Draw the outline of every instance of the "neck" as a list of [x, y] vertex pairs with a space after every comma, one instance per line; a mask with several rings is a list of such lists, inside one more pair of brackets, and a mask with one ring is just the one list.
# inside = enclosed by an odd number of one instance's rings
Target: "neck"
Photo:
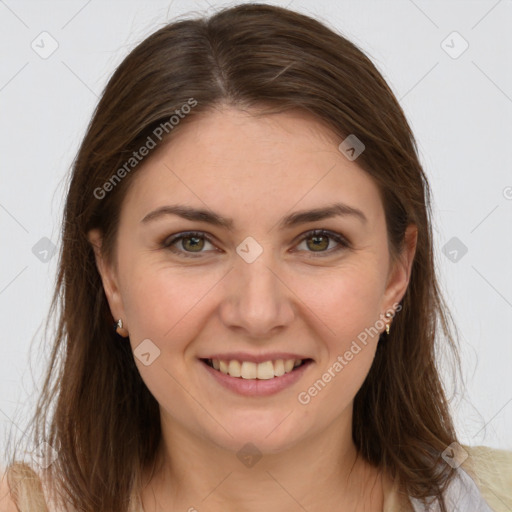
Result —
[[[340, 437], [339, 425], [333, 425], [333, 432], [326, 432], [311, 438], [307, 438], [287, 450], [276, 453], [265, 453], [258, 461], [247, 459], [247, 464], [242, 463], [235, 453], [194, 435], [174, 424], [165, 428], [154, 466], [145, 473], [144, 482], [149, 482], [142, 490], [141, 496], [144, 512], [157, 512], [172, 509], [194, 512], [205, 508], [212, 512], [227, 512], [243, 510], [247, 512], [268, 511], [296, 511], [301, 507], [309, 512], [329, 509], [350, 512], [381, 512], [383, 505], [383, 488], [388, 482], [379, 470], [361, 459], [351, 439], [349, 427]], [[172, 431], [172, 436], [164, 435]]]

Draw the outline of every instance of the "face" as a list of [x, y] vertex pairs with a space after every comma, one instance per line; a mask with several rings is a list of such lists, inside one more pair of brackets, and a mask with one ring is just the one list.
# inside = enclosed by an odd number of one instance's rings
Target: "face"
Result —
[[[124, 321], [140, 374], [160, 406], [162, 421], [226, 449], [237, 450], [250, 441], [263, 452], [277, 452], [319, 434], [332, 424], [349, 424], [353, 399], [370, 369], [380, 334], [386, 329], [384, 314], [399, 303], [407, 287], [415, 244], [415, 233], [408, 231], [408, 245], [400, 264], [391, 265], [383, 206], [377, 188], [368, 174], [337, 150], [341, 140], [308, 114], [294, 112], [258, 117], [227, 107], [209, 113], [181, 127], [170, 141], [142, 164], [123, 203], [117, 241], [117, 259], [111, 266], [97, 253], [97, 261], [113, 317]], [[212, 217], [184, 218], [176, 213], [153, 213], [159, 209], [178, 205], [193, 210], [204, 210]], [[328, 208], [335, 204], [345, 205], [330, 215], [300, 216], [296, 213]], [[90, 233], [90, 241], [99, 247], [101, 239], [96, 231]]]

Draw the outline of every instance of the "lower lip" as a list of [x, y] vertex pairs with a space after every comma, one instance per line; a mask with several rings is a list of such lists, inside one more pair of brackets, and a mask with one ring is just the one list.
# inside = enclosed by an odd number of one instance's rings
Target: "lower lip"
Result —
[[309, 360], [304, 364], [296, 368], [292, 371], [281, 376], [270, 379], [246, 379], [229, 376], [207, 365], [204, 361], [200, 360], [201, 365], [222, 385], [228, 389], [244, 396], [267, 396], [275, 394], [291, 386], [301, 378], [304, 373], [313, 361]]

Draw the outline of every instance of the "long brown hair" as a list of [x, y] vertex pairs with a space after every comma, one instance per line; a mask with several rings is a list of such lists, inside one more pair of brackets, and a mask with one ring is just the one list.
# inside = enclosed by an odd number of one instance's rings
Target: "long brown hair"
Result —
[[[126, 511], [132, 488], [140, 484], [141, 470], [155, 460], [161, 432], [158, 404], [141, 379], [129, 345], [118, 339], [87, 234], [90, 229], [99, 228], [103, 235], [102, 254], [111, 261], [115, 258], [116, 235], [121, 204], [137, 170], [135, 165], [103, 193], [98, 192], [159, 127], [193, 98], [196, 103], [175, 129], [221, 102], [242, 109], [257, 108], [269, 114], [299, 108], [325, 122], [341, 141], [351, 133], [364, 142], [365, 148], [356, 163], [376, 181], [384, 204], [390, 253], [394, 260], [403, 248], [405, 228], [411, 223], [418, 227], [418, 241], [410, 281], [391, 331], [379, 344], [373, 364], [354, 401], [353, 440], [361, 457], [388, 472], [408, 495], [422, 499], [441, 495], [453, 476], [453, 470], [441, 461], [441, 453], [456, 437], [437, 367], [437, 342], [457, 353], [455, 327], [440, 291], [434, 267], [429, 185], [418, 158], [415, 140], [399, 103], [375, 66], [354, 44], [314, 19], [277, 6], [248, 4], [225, 9], [206, 19], [184, 19], [168, 24], [140, 43], [118, 67], [105, 89], [74, 162], [64, 212], [58, 275], [49, 315], [59, 315], [50, 363], [32, 423], [34, 444], [43, 440], [58, 450], [58, 459], [46, 470], [63, 499], [81, 511]], [[162, 140], [172, 137], [174, 129], [168, 128]]]

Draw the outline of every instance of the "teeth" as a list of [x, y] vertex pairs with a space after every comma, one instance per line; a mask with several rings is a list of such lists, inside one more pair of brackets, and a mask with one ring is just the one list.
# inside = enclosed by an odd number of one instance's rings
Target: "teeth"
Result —
[[227, 374], [228, 374], [228, 364], [224, 361], [220, 360], [222, 361], [219, 361], [219, 368], [222, 373]]
[[275, 361], [267, 361], [260, 363], [256, 363], [245, 361], [241, 363], [236, 360], [225, 361], [212, 358], [211, 363], [213, 368], [227, 375], [234, 377], [240, 377], [246, 379], [254, 379], [267, 380], [278, 377], [290, 372], [302, 363], [302, 359], [290, 359], [284, 360], [280, 359]]
[[260, 379], [266, 380], [270, 379], [274, 377], [274, 367], [272, 361], [267, 361], [265, 362], [257, 365], [257, 378]]
[[257, 377], [258, 365], [252, 362], [244, 361], [241, 366], [241, 377], [245, 379], [256, 379]]
[[284, 365], [284, 361], [281, 359], [280, 359], [274, 362], [274, 375], [276, 376], [280, 376], [284, 375], [285, 371]]
[[295, 362], [295, 359], [284, 360], [284, 369], [286, 373], [287, 373], [293, 370]]
[[233, 360], [229, 362], [228, 367], [228, 374], [234, 377], [240, 377], [241, 375], [241, 366], [239, 362], [235, 360]]

